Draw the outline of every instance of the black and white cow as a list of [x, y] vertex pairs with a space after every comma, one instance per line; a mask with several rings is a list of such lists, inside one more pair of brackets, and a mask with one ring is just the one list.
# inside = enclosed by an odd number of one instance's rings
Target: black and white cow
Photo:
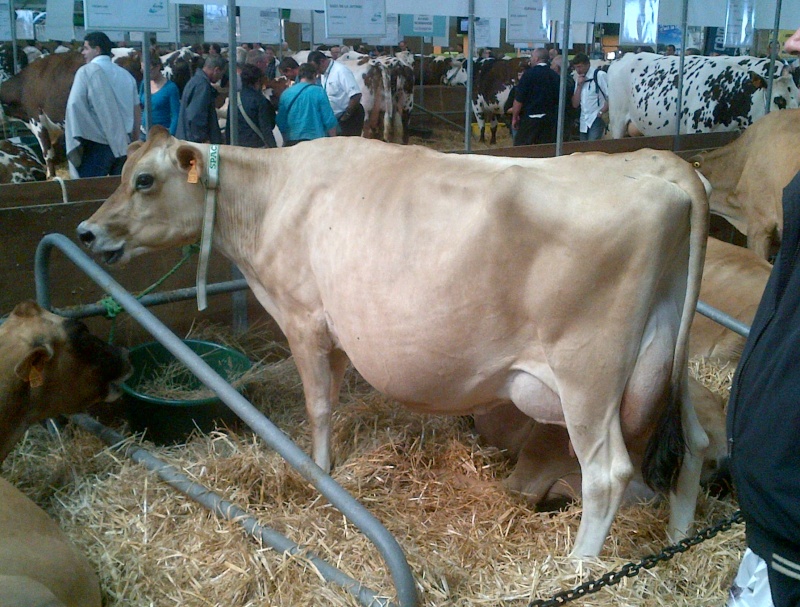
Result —
[[[769, 60], [745, 56], [735, 57], [685, 56], [681, 122], [681, 134], [742, 130], [767, 113], [767, 89], [769, 77]], [[611, 137], [620, 138], [626, 134], [651, 136], [675, 134], [679, 57], [644, 53], [626, 55], [608, 67]], [[779, 61], [776, 65], [770, 111], [798, 107], [798, 89], [785, 66]]]

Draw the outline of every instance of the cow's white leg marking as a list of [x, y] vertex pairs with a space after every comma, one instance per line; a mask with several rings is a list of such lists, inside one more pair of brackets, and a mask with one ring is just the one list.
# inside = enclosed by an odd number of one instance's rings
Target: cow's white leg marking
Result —
[[700, 423], [690, 399], [688, 384], [688, 378], [684, 375], [681, 410], [683, 429], [686, 440], [686, 452], [678, 478], [676, 492], [670, 492], [670, 518], [668, 526], [668, 535], [671, 541], [678, 541], [686, 537], [693, 523], [697, 500], [700, 489], [700, 479], [704, 458], [709, 445], [709, 438]]

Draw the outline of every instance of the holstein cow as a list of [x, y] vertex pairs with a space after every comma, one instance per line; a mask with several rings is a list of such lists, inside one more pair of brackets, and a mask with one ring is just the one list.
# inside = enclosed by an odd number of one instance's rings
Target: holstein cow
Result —
[[75, 73], [85, 62], [81, 54], [76, 52], [69, 52], [49, 55], [32, 63], [18, 74], [0, 85], [0, 99], [10, 115], [27, 121], [41, 147], [47, 170], [47, 178], [55, 177], [55, 165], [56, 155], [54, 147], [63, 133], [66, 106]]
[[0, 184], [14, 184], [35, 181], [43, 181], [46, 177], [46, 171], [44, 165], [39, 158], [28, 146], [13, 143], [8, 140], [0, 140]]
[[[18, 305], [0, 328], [0, 463], [4, 460], [29, 425], [49, 417], [76, 412], [93, 403], [111, 399], [118, 395], [116, 384], [131, 372], [126, 353], [120, 348], [105, 343], [90, 334], [83, 323], [65, 319], [45, 311], [33, 302], [25, 302]], [[100, 607], [102, 603], [98, 579], [86, 559], [72, 544], [45, 512], [5, 480], [0, 479], [0, 605], [11, 607]]]
[[[699, 288], [707, 229], [707, 197], [703, 182], [690, 165], [670, 153], [647, 150], [620, 155], [586, 154], [544, 159], [448, 155], [417, 146], [403, 147], [357, 138], [324, 138], [288, 148], [261, 151], [222, 146], [213, 164], [220, 166], [214, 232], [216, 248], [239, 266], [257, 298], [285, 332], [302, 380], [311, 428], [314, 460], [323, 470], [330, 470], [330, 422], [348, 360], [373, 387], [421, 412], [459, 415], [487, 411], [508, 401], [538, 421], [566, 426], [583, 473], [584, 510], [573, 554], [598, 555], [633, 471], [643, 463], [646, 479], [662, 490], [674, 489], [670, 534], [682, 536], [692, 523], [702, 458], [707, 441], [686, 393], [686, 342]], [[188, 179], [193, 166], [204, 176], [213, 147], [179, 141], [162, 129], [152, 129], [147, 143], [131, 146], [118, 190], [78, 229], [79, 240], [108, 263], [125, 262], [142, 253], [197, 242], [203, 224], [205, 187]], [[369, 172], [345, 171], [330, 158], [347, 158], [350, 165], [369, 164]]]
[[[398, 132], [403, 144], [408, 144], [409, 138], [409, 125], [414, 102], [414, 75], [412, 66], [399, 57], [380, 56], [376, 59], [384, 68], [388, 75], [391, 98], [391, 106], [385, 121], [384, 138], [388, 141], [395, 141]], [[404, 57], [411, 54], [407, 52], [400, 55]]]
[[712, 185], [710, 200], [711, 211], [726, 219], [747, 237], [747, 246], [763, 259], [770, 259], [780, 245], [783, 226], [782, 191], [800, 169], [800, 155], [787, 151], [795, 149], [800, 137], [800, 108], [771, 113], [759, 120], [734, 141], [718, 149], [697, 156], [691, 159]]
[[163, 66], [162, 72], [166, 78], [173, 81], [178, 87], [180, 93], [182, 94], [184, 88], [193, 75], [195, 71], [201, 67], [203, 60], [202, 56], [192, 51], [190, 47], [183, 47], [159, 57]]
[[518, 57], [505, 60], [484, 60], [476, 68], [476, 75], [472, 101], [473, 109], [480, 131], [479, 142], [485, 142], [485, 123], [490, 122], [491, 135], [490, 144], [495, 144], [498, 125], [498, 116], [505, 117], [505, 111], [510, 97], [518, 80], [518, 74], [528, 67], [529, 61], [527, 57]]
[[[486, 414], [474, 416], [476, 429], [488, 443], [505, 451], [517, 463], [514, 472], [505, 483], [509, 489], [522, 494], [533, 504], [543, 509], [557, 508], [581, 495], [581, 469], [569, 445], [569, 437], [563, 427], [540, 424], [527, 417], [512, 405], [505, 404]], [[745, 323], [751, 323], [759, 304], [772, 267], [749, 250], [709, 237], [700, 292], [701, 300]], [[709, 448], [705, 455], [707, 473], [711, 476], [718, 470], [727, 456], [724, 401], [721, 396], [711, 392], [691, 377], [689, 387], [695, 409], [702, 425], [709, 437]], [[720, 364], [736, 368], [744, 345], [744, 338], [697, 312], [692, 323], [689, 347], [690, 357], [713, 358]], [[632, 483], [627, 500], [649, 499], [653, 494], [640, 482]]]
[[[745, 129], [767, 113], [766, 93], [769, 76], [769, 60], [751, 57], [707, 56], [686, 56], [685, 60], [681, 120], [681, 133], [688, 134]], [[677, 89], [679, 57], [658, 55], [651, 53], [629, 53], [611, 64], [608, 69], [611, 137], [620, 138], [626, 134], [651, 136], [676, 134]], [[798, 89], [784, 65], [776, 62], [770, 110], [798, 108]]]

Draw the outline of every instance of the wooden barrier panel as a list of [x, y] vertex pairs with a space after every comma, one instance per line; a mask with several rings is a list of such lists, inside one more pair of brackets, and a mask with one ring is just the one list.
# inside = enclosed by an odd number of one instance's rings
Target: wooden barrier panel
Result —
[[[20, 300], [35, 298], [34, 262], [36, 249], [43, 235], [56, 232], [63, 234], [77, 243], [76, 228], [80, 221], [88, 218], [119, 185], [119, 176], [65, 181], [69, 202], [63, 203], [61, 186], [55, 181], [0, 186], [0, 225], [2, 229], [2, 243], [0, 249], [0, 316], [7, 315]], [[52, 305], [57, 308], [96, 303], [105, 295], [104, 291], [88, 278], [57, 250], [51, 253], [51, 283]], [[151, 254], [137, 258], [126, 266], [104, 266], [111, 276], [131, 292], [136, 293], [150, 286], [170, 270], [183, 257], [180, 250], [172, 249], [159, 254]], [[209, 298], [209, 309], [199, 314], [193, 300], [158, 306], [152, 310], [179, 335], [185, 335], [195, 321], [202, 320], [230, 323], [232, 316], [231, 295], [221, 295]], [[116, 322], [116, 340], [126, 346], [150, 340], [150, 336], [123, 313]], [[198, 256], [194, 256], [159, 288], [159, 292], [194, 286]], [[231, 264], [219, 254], [212, 254], [208, 283], [231, 280]], [[248, 319], [262, 321], [268, 317], [253, 296], [248, 294]], [[86, 323], [101, 336], [107, 336], [109, 323], [101, 319], [91, 319]], [[275, 326], [276, 336], [281, 334]]]

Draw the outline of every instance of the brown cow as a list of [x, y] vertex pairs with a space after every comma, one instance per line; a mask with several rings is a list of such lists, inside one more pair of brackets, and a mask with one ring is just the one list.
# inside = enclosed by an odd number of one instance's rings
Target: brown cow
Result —
[[711, 211], [725, 218], [747, 237], [748, 247], [765, 260], [772, 257], [780, 244], [783, 224], [782, 205], [782, 191], [800, 169], [800, 155], [791, 152], [800, 140], [800, 108], [772, 112], [749, 126], [740, 137], [723, 147], [700, 155], [692, 159], [697, 167], [712, 184], [712, 192], [710, 198]]
[[[520, 413], [511, 405], [492, 411], [491, 415], [475, 416], [476, 428], [486, 441], [508, 453], [517, 463], [514, 474], [507, 480], [507, 487], [525, 495], [528, 500], [544, 509], [561, 505], [563, 501], [580, 495], [580, 469], [574, 455], [570, 452], [568, 436], [563, 428], [538, 424]], [[709, 237], [700, 294], [701, 300], [745, 323], [752, 322], [771, 271], [771, 265], [746, 249]], [[700, 314], [696, 314], [691, 329], [689, 348], [691, 357], [715, 358], [719, 363], [735, 367], [741, 355], [744, 338]], [[705, 458], [707, 470], [716, 468], [727, 455], [724, 404], [723, 397], [710, 391], [691, 377], [689, 387], [696, 413], [709, 438], [709, 448]], [[652, 496], [639, 482], [634, 492], [628, 494], [628, 499]]]
[[[62, 318], [43, 310], [32, 301], [18, 305], [0, 329], [0, 463], [4, 459], [30, 423], [60, 414], [73, 413], [92, 403], [113, 398], [117, 393], [113, 385], [129, 373], [130, 367], [123, 349], [104, 343], [90, 334], [82, 323]], [[102, 603], [98, 579], [86, 558], [76, 549], [46, 513], [9, 483], [0, 478], [0, 605], [32, 607], [100, 607]]]
[[[513, 472], [504, 482], [509, 490], [523, 495], [525, 499], [542, 510], [556, 509], [581, 496], [581, 469], [570, 442], [567, 430], [557, 425], [538, 423], [525, 415], [512, 405], [504, 404], [494, 409], [488, 414], [474, 416], [475, 428], [486, 442], [504, 451], [516, 464]], [[716, 469], [727, 454], [724, 406], [722, 397], [710, 391], [693, 377], [689, 377], [689, 393], [698, 418], [709, 438], [709, 445], [704, 458], [705, 468], [711, 470]], [[625, 494], [625, 502], [630, 503], [655, 497], [655, 493], [643, 482], [641, 474], [636, 472]]]
[[0, 100], [5, 106], [10, 115], [26, 121], [39, 142], [47, 168], [47, 178], [55, 177], [55, 145], [64, 132], [64, 122], [67, 102], [75, 73], [85, 62], [83, 56], [76, 52], [50, 54], [32, 63], [16, 75], [0, 85]]
[[472, 102], [474, 112], [480, 131], [479, 142], [485, 142], [485, 123], [490, 122], [491, 137], [490, 144], [496, 144], [496, 137], [498, 125], [498, 116], [505, 117], [505, 108], [510, 105], [509, 98], [513, 93], [514, 87], [518, 80], [518, 74], [526, 69], [530, 63], [527, 57], [504, 60], [484, 60], [476, 67], [476, 71]]
[[[772, 268], [770, 264], [752, 251], [709, 237], [700, 294], [701, 300], [744, 323], [750, 324], [754, 318]], [[700, 314], [696, 314], [692, 324], [689, 348], [690, 357], [713, 358], [733, 366], [737, 364], [743, 350], [745, 338]]]

